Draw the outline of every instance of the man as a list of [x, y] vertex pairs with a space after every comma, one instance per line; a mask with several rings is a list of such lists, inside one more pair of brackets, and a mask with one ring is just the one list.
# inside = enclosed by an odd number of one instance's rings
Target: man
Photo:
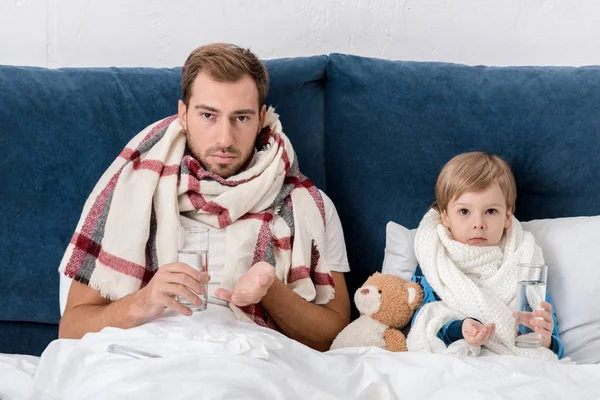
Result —
[[[300, 174], [292, 147], [282, 131], [278, 118], [264, 103], [268, 89], [268, 77], [265, 67], [249, 50], [226, 44], [213, 44], [198, 48], [190, 54], [182, 70], [183, 100], [179, 101], [177, 118], [171, 117], [149, 126], [131, 141], [102, 177], [84, 207], [82, 217], [61, 264], [60, 272], [73, 279], [59, 331], [60, 338], [81, 338], [85, 333], [98, 331], [107, 326], [130, 328], [160, 316], [167, 307], [187, 316], [193, 311], [176, 301], [177, 296], [199, 305], [198, 293], [208, 280], [211, 297], [226, 301], [237, 317], [280, 330], [288, 336], [316, 349], [326, 351], [337, 334], [349, 323], [350, 305], [343, 272], [349, 271], [341, 224], [331, 201]], [[210, 228], [209, 276], [177, 261], [176, 228], [180, 225], [198, 225]]]

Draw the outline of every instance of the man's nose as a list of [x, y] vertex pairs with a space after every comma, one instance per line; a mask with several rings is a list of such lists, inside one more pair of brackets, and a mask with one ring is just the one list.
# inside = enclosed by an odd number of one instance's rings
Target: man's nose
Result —
[[219, 124], [218, 129], [217, 143], [216, 144], [217, 146], [225, 148], [229, 147], [233, 145], [233, 128], [231, 122], [227, 119], [222, 119]]

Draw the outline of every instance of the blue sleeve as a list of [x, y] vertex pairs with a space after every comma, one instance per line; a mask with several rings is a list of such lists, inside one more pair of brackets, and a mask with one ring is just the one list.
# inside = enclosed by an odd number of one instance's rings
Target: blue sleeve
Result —
[[559, 335], [559, 329], [558, 322], [554, 308], [553, 300], [548, 290], [546, 293], [546, 301], [552, 305], [552, 314], [554, 325], [552, 335], [551, 347], [550, 348], [557, 356], [560, 359], [564, 357], [564, 347]]
[[464, 336], [462, 332], [462, 325], [464, 320], [453, 320], [448, 323], [439, 331], [437, 336], [448, 346], [452, 343], [458, 340], [464, 339]]
[[429, 284], [426, 279], [423, 275], [419, 265], [417, 267], [410, 281], [417, 283], [422, 287], [424, 295], [423, 301], [421, 305], [415, 312], [411, 321], [411, 326], [413, 325], [416, 318], [420, 310], [425, 304], [439, 300], [439, 297], [435, 293], [433, 289]]
[[[428, 303], [441, 300], [440, 299], [429, 284], [423, 275], [419, 265], [417, 267], [411, 281], [420, 284], [423, 289], [424, 297], [422, 304], [415, 312], [411, 322], [411, 327], [414, 323], [415, 319], [419, 312], [422, 306]], [[464, 338], [462, 334], [462, 324], [463, 320], [455, 320], [448, 323], [438, 332], [438, 336], [447, 346], [456, 341]]]

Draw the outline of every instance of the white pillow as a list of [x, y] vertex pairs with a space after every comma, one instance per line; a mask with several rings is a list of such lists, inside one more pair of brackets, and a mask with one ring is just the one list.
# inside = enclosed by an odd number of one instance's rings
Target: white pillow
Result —
[[414, 240], [416, 233], [416, 229], [410, 230], [397, 223], [390, 221], [386, 227], [386, 244], [382, 273], [390, 274], [398, 276], [407, 281], [411, 279], [418, 264], [414, 251]]
[[[560, 335], [564, 345], [566, 354], [578, 363], [600, 363], [600, 303], [596, 293], [600, 292], [600, 216], [535, 220], [522, 223], [524, 229], [533, 233], [537, 243], [542, 249], [549, 269], [548, 280], [548, 290], [552, 296], [559, 324]], [[414, 237], [416, 230], [410, 230], [393, 222], [388, 222], [386, 229], [386, 245], [384, 262], [382, 272], [398, 275], [404, 279], [410, 280], [418, 263], [414, 253]]]

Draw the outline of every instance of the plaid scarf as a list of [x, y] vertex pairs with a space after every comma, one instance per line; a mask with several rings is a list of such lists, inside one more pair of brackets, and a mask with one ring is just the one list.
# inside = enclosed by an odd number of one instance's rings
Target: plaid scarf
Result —
[[[334, 297], [334, 283], [323, 255], [325, 243], [325, 217], [323, 201], [318, 189], [300, 173], [295, 153], [288, 138], [284, 134], [277, 114], [269, 107], [262, 130], [258, 137], [255, 156], [247, 169], [227, 179], [205, 170], [198, 160], [188, 154], [185, 134], [176, 115], [150, 125], [132, 139], [100, 179], [85, 204], [82, 215], [59, 268], [60, 272], [99, 291], [102, 296], [114, 301], [135, 292], [147, 284], [161, 265], [177, 262], [177, 229], [180, 224], [180, 213], [195, 213], [198, 220], [214, 227], [226, 229], [227, 252], [221, 287], [232, 290], [238, 278], [257, 262], [266, 261], [275, 267], [276, 276], [290, 288], [306, 300], [323, 305]], [[230, 305], [237, 317], [277, 329], [276, 325], [258, 304], [240, 308]]]

